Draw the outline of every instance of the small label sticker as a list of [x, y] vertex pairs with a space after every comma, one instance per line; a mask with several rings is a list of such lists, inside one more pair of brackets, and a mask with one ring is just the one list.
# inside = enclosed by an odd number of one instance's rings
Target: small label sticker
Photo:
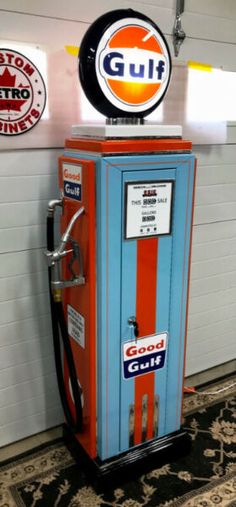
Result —
[[154, 181], [152, 182], [134, 182], [126, 184], [126, 231], [125, 235], [126, 239], [147, 237], [161, 235], [170, 234], [171, 230], [171, 214], [173, 181]]
[[163, 368], [165, 366], [165, 362], [167, 343], [167, 333], [162, 333], [127, 342], [123, 343], [123, 368], [124, 378], [127, 379], [131, 378]]
[[64, 191], [64, 195], [67, 197], [80, 201], [82, 200], [82, 166], [73, 164], [65, 163], [63, 163], [63, 175]]
[[85, 348], [85, 320], [83, 316], [78, 312], [70, 305], [68, 303], [67, 307], [68, 321], [68, 334], [83, 348]]

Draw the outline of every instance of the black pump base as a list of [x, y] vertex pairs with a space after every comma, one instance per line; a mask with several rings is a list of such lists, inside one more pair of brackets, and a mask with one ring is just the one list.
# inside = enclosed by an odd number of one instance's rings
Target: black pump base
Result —
[[185, 431], [181, 430], [155, 440], [144, 443], [126, 452], [101, 462], [100, 458], [91, 459], [77, 440], [66, 424], [63, 429], [63, 436], [66, 444], [75, 459], [82, 467], [84, 472], [92, 479], [96, 479], [100, 480], [108, 478], [112, 480], [119, 478], [119, 480], [123, 478], [133, 477], [138, 473], [142, 473], [146, 472], [152, 468], [156, 468], [184, 456], [190, 452], [191, 448], [191, 438]]

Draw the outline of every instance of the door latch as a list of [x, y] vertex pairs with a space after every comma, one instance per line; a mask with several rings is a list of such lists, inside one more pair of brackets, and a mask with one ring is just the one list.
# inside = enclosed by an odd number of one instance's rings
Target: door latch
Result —
[[135, 316], [130, 316], [128, 320], [128, 324], [131, 326], [133, 326], [133, 330], [135, 338], [138, 338], [139, 334], [139, 328], [138, 323]]

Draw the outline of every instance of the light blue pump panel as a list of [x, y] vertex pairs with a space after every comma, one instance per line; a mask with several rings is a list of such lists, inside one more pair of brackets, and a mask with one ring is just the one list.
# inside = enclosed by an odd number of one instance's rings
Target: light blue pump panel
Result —
[[176, 173], [175, 199], [174, 204], [173, 229], [173, 253], [171, 283], [170, 333], [171, 339], [168, 356], [168, 375], [167, 392], [166, 415], [166, 434], [174, 431], [180, 427], [181, 421], [184, 358], [185, 350], [184, 350], [186, 330], [186, 313], [189, 265], [189, 258], [191, 229], [194, 176], [194, 162], [192, 157], [188, 162], [178, 166]]
[[[134, 340], [133, 327], [129, 325], [127, 316], [134, 316], [136, 311], [136, 268], [137, 250], [135, 241], [130, 242], [126, 241], [127, 242], [122, 241], [122, 263], [121, 267], [122, 287], [126, 287], [126, 289], [121, 296], [121, 343], [130, 340]], [[122, 357], [120, 363], [121, 370], [120, 385], [121, 392], [120, 390], [121, 409], [123, 416], [120, 420], [120, 450], [129, 448], [129, 441], [130, 411], [134, 401], [134, 381], [126, 382], [125, 387], [125, 402], [124, 398], [122, 386], [124, 382], [122, 370]], [[122, 354], [122, 345], [120, 345], [121, 351]]]
[[[156, 333], [160, 333], [164, 331], [168, 331], [168, 350], [169, 352], [170, 340], [170, 300], [171, 278], [172, 268], [171, 270], [172, 258], [172, 247], [173, 243], [172, 238], [172, 234], [164, 237], [160, 237], [158, 243], [158, 256], [157, 279], [156, 317], [157, 323]], [[166, 413], [167, 395], [166, 397], [167, 384], [168, 354], [167, 357], [166, 369], [157, 370], [155, 374], [155, 384], [157, 393], [159, 397], [159, 406], [158, 429], [156, 437], [160, 437], [166, 435]]]
[[98, 453], [102, 460], [119, 453], [120, 445], [119, 438], [120, 420], [119, 416], [120, 410], [120, 303], [121, 278], [120, 274], [121, 256], [121, 243], [120, 239], [121, 223], [121, 172], [114, 168], [111, 172], [107, 164], [102, 164], [101, 169], [97, 175], [97, 213], [98, 227], [97, 234], [98, 284], [98, 318], [97, 341], [98, 375], [98, 400], [97, 404], [98, 424]]
[[[122, 343], [126, 342], [130, 339], [135, 339], [128, 336], [127, 327], [128, 318], [136, 313], [136, 280], [137, 276], [136, 255], [137, 239], [127, 240], [123, 229], [122, 240], [122, 269], [123, 279], [121, 289], [121, 308], [122, 320], [121, 337]], [[121, 451], [124, 452], [129, 448], [130, 434], [130, 429], [128, 417], [131, 405], [134, 405], [134, 389], [135, 379], [124, 379], [121, 371], [121, 413], [125, 415], [121, 423]], [[125, 193], [124, 191], [126, 182], [139, 181], [137, 182], [160, 181], [170, 181], [175, 182], [175, 169], [159, 169], [159, 163], [155, 161], [155, 169], [123, 172], [123, 217], [125, 213]], [[167, 368], [163, 368], [155, 373], [155, 393], [159, 399], [159, 407], [158, 436], [165, 435], [165, 430], [167, 375]], [[157, 318], [155, 332], [169, 332], [169, 293], [166, 289], [170, 283], [170, 268], [167, 273], [163, 273], [164, 281], [167, 284], [163, 292], [163, 299], [161, 307], [164, 312], [159, 323]], [[170, 266], [171, 258], [171, 249], [166, 248], [164, 251], [158, 254], [159, 261]], [[157, 281], [157, 294], [163, 283], [161, 279]], [[170, 238], [169, 234], [167, 237], [163, 237], [158, 241], [162, 241]], [[157, 280], [159, 275], [159, 268], [157, 271]], [[163, 256], [167, 254], [167, 259]], [[129, 268], [129, 276], [127, 273]], [[133, 304], [129, 304], [127, 300]], [[167, 281], [165, 276], [167, 274]]]

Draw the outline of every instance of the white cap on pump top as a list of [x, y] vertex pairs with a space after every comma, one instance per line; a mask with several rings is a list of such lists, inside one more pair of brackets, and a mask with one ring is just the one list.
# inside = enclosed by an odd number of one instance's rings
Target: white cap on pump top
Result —
[[182, 138], [182, 126], [176, 125], [155, 125], [151, 124], [137, 125], [110, 125], [104, 124], [102, 125], [76, 125], [72, 126], [72, 138], [79, 138], [83, 137], [87, 138], [90, 137], [98, 139], [119, 138], [142, 138], [146, 137], [151, 138]]

